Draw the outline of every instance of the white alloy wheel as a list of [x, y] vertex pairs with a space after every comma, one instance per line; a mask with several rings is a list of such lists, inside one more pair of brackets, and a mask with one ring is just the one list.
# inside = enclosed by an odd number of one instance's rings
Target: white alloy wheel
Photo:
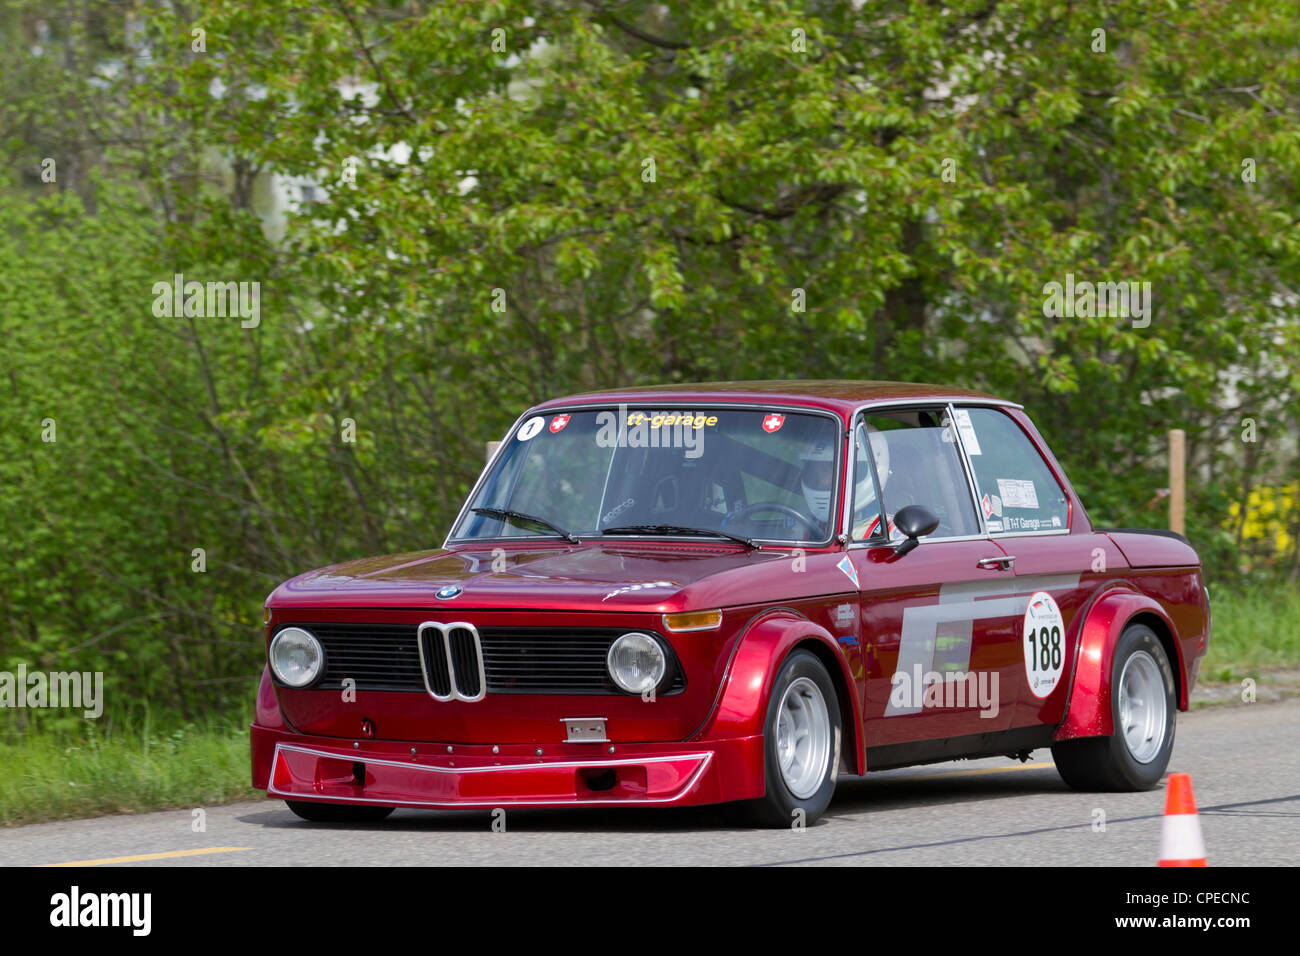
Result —
[[798, 799], [806, 799], [818, 790], [824, 782], [831, 743], [830, 720], [824, 696], [815, 682], [806, 677], [798, 677], [786, 689], [779, 705], [776, 748], [781, 776], [791, 793]]
[[1165, 683], [1159, 667], [1153, 657], [1145, 651], [1138, 650], [1125, 662], [1119, 682], [1119, 730], [1132, 757], [1140, 763], [1149, 764], [1161, 749], [1164, 742], [1167, 717]]

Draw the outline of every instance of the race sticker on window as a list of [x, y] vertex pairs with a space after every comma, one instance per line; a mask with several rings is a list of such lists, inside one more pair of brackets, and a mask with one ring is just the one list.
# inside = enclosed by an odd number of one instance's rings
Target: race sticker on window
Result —
[[519, 430], [516, 437], [520, 441], [528, 441], [537, 435], [541, 430], [545, 421], [543, 417], [539, 416], [535, 416], [526, 422]]
[[1064, 621], [1059, 607], [1048, 591], [1037, 591], [1029, 599], [1023, 624], [1024, 657], [1027, 681], [1033, 694], [1040, 699], [1047, 698], [1060, 682], [1064, 664]]
[[998, 478], [997, 483], [1000, 497], [1005, 508], [1038, 509], [1039, 505], [1035, 486], [1033, 480], [1006, 479]]
[[954, 413], [956, 424], [962, 440], [962, 444], [968, 454], [972, 456], [981, 455], [981, 450], [969, 412], [964, 409], [956, 409]]

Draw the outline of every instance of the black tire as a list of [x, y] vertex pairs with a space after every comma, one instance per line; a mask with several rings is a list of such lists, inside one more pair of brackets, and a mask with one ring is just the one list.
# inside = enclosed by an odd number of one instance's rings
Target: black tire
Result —
[[[744, 805], [750, 823], [765, 827], [784, 828], [813, 825], [829, 804], [835, 788], [842, 740], [842, 724], [837, 695], [827, 669], [814, 654], [805, 650], [796, 650], [784, 660], [773, 682], [764, 723], [765, 796]], [[813, 682], [820, 691], [829, 727], [828, 755], [816, 790], [801, 799], [787, 785], [780, 769], [777, 739], [781, 705], [787, 690], [803, 677]]]
[[395, 808], [363, 804], [338, 804], [303, 801], [285, 801], [289, 809], [302, 819], [313, 822], [332, 823], [356, 823], [377, 822], [382, 820], [392, 813]]
[[[1146, 625], [1132, 625], [1124, 631], [1115, 647], [1111, 679], [1111, 705], [1114, 734], [1106, 737], [1084, 738], [1060, 742], [1052, 747], [1052, 754], [1060, 776], [1072, 789], [1088, 791], [1138, 791], [1153, 789], [1163, 777], [1171, 756], [1175, 735], [1177, 710], [1174, 678], [1168, 658], [1155, 633]], [[1162, 680], [1165, 714], [1163, 738], [1152, 758], [1144, 763], [1135, 757], [1122, 731], [1120, 708], [1120, 678], [1128, 661], [1141, 653], [1154, 660]]]

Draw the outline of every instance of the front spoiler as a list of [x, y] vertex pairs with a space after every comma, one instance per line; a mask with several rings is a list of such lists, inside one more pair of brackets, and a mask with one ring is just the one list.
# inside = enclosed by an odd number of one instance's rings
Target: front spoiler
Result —
[[541, 748], [525, 745], [503, 745], [493, 754], [491, 746], [359, 741], [353, 747], [337, 739], [296, 735], [252, 725], [253, 786], [278, 799], [434, 809], [614, 805], [696, 805], [762, 797], [764, 788], [762, 736], [682, 743], [617, 745], [611, 755], [608, 744], [551, 745]]

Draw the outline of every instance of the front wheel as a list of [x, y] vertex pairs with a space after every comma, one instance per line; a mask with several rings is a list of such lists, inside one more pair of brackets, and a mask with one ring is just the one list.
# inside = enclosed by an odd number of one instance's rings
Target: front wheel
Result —
[[350, 823], [376, 822], [384, 819], [394, 811], [393, 807], [359, 804], [335, 804], [306, 801], [285, 801], [289, 809], [302, 819], [313, 822]]
[[1175, 683], [1168, 658], [1155, 633], [1144, 625], [1134, 625], [1126, 629], [1116, 644], [1112, 674], [1111, 699], [1114, 732], [1111, 736], [1064, 741], [1053, 746], [1051, 751], [1062, 779], [1074, 790], [1125, 791], [1149, 790], [1157, 785], [1167, 768], [1174, 742], [1176, 718]]
[[840, 712], [834, 686], [824, 665], [810, 651], [796, 650], [785, 659], [772, 685], [764, 727], [765, 776], [766, 794], [749, 805], [751, 815], [759, 825], [777, 827], [811, 825], [828, 806], [835, 787], [842, 733]]

